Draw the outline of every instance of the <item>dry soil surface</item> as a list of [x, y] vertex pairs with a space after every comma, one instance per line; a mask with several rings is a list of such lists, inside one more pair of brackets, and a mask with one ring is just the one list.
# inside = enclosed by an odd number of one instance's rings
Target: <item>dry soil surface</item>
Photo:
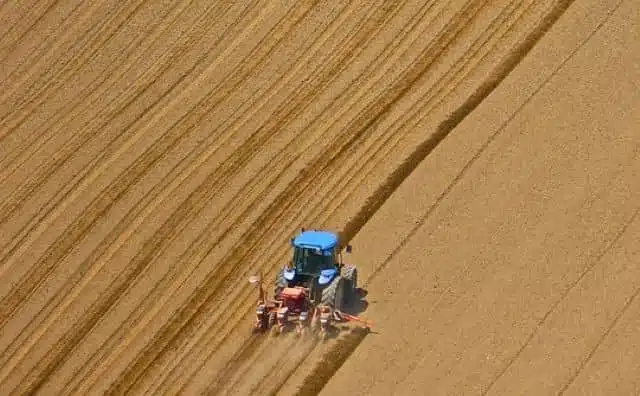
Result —
[[[640, 11], [633, 0], [271, 1], [238, 2], [188, 1], [8, 1], [0, 3], [0, 394], [8, 394], [381, 394], [639, 394], [640, 354], [636, 334], [640, 319], [640, 243], [640, 132]], [[288, 239], [302, 226], [333, 229], [355, 248], [348, 260], [359, 266], [361, 284], [368, 290], [366, 315], [373, 323], [372, 333], [348, 333], [330, 341], [252, 335], [250, 330], [256, 294], [245, 279], [258, 271], [271, 280], [288, 256]]]

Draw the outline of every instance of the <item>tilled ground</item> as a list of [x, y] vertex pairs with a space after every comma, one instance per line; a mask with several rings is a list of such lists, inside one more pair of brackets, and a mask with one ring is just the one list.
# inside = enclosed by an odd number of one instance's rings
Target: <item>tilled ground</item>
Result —
[[[6, 2], [0, 5], [0, 57], [2, 61], [0, 100], [0, 387], [2, 394], [95, 394], [99, 393], [196, 394], [316, 394], [324, 387], [327, 394], [483, 393], [638, 392], [637, 357], [630, 341], [635, 317], [638, 174], [638, 88], [637, 13], [631, 1], [387, 1], [103, 2]], [[246, 277], [262, 270], [270, 279], [287, 258], [289, 237], [302, 226], [334, 229], [354, 245], [353, 261], [369, 294], [365, 315], [374, 322], [374, 333], [351, 332], [325, 344], [309, 339], [255, 337], [250, 332], [255, 295]]]

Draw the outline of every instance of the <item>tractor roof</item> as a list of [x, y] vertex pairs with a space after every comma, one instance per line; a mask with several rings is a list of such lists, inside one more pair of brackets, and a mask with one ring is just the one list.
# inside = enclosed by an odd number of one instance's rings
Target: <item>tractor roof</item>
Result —
[[295, 238], [293, 242], [295, 246], [299, 247], [310, 248], [317, 248], [323, 250], [330, 249], [337, 245], [338, 240], [337, 236], [333, 233], [326, 231], [321, 231], [309, 230], [301, 233]]

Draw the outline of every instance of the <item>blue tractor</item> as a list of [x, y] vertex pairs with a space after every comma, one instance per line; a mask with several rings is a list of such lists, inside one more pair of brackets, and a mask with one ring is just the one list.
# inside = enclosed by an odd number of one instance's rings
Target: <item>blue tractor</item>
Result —
[[[357, 294], [357, 270], [355, 266], [343, 263], [337, 235], [329, 231], [309, 230], [302, 229], [301, 233], [290, 240], [293, 248], [293, 256], [288, 265], [283, 268], [276, 277], [274, 295], [275, 299], [279, 300], [283, 288], [301, 286], [308, 289], [310, 299], [316, 304], [327, 305], [337, 310], [342, 310], [353, 301]], [[346, 245], [346, 252], [351, 253], [351, 245]]]

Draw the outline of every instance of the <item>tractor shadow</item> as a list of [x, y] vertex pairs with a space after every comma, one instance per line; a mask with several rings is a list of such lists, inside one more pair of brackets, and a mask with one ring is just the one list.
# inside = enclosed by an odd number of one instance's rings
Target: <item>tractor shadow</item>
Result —
[[351, 315], [357, 316], [365, 312], [368, 307], [369, 303], [365, 299], [368, 293], [368, 291], [362, 288], [356, 288], [356, 295], [353, 301], [352, 301], [343, 308], [344, 312]]

